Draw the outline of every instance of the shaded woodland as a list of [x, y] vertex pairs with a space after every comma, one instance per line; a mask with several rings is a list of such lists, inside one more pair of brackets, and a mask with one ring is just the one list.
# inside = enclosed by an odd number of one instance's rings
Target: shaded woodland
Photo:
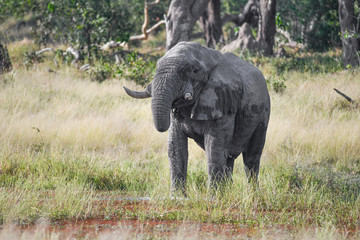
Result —
[[[250, 0], [246, 1], [216, 0], [157, 0], [153, 2], [140, 0], [130, 1], [82, 1], [65, 0], [57, 1], [0, 1], [0, 23], [12, 18], [16, 21], [15, 28], [20, 29], [30, 25], [31, 31], [30, 35], [40, 47], [44, 48], [50, 44], [59, 43], [77, 50], [83, 59], [89, 59], [98, 56], [102, 46], [113, 47], [121, 47], [126, 43], [137, 46], [139, 41], [148, 39], [149, 34], [156, 34], [162, 31], [166, 31], [166, 42], [164, 47], [166, 51], [180, 41], [187, 41], [202, 39], [208, 47], [223, 49], [227, 51], [249, 51], [262, 54], [266, 56], [287, 56], [283, 47], [300, 48], [306, 51], [325, 51], [336, 48], [342, 48], [343, 56], [343, 66], [348, 68], [359, 65], [360, 39], [359, 35], [360, 15], [359, 1], [347, 0], [287, 1], [283, 0]], [[0, 41], [4, 44], [17, 38], [3, 31]]]

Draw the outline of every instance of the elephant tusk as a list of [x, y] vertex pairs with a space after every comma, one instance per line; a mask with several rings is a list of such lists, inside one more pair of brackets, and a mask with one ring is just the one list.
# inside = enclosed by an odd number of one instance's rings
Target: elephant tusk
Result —
[[186, 93], [184, 97], [186, 101], [187, 100], [190, 101], [194, 98], [193, 97], [191, 93]]
[[142, 99], [151, 97], [151, 95], [146, 91], [136, 91], [126, 88], [128, 87], [123, 86], [124, 89], [126, 93], [130, 96], [134, 98]]

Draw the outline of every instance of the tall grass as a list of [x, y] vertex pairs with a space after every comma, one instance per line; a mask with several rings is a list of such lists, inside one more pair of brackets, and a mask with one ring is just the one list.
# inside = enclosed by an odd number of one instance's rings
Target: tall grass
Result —
[[[290, 226], [296, 229], [315, 227], [358, 229], [360, 220], [360, 140], [359, 109], [350, 105], [331, 89], [337, 87], [355, 99], [360, 99], [360, 72], [314, 73], [289, 72], [285, 74], [287, 88], [282, 94], [271, 91], [272, 106], [270, 122], [260, 175], [259, 188], [254, 190], [246, 182], [241, 156], [236, 162], [233, 183], [226, 186], [225, 190], [212, 197], [208, 195], [206, 161], [203, 151], [191, 141], [188, 178], [188, 200], [170, 198], [169, 189], [170, 184], [166, 150], [167, 134], [159, 133], [153, 127], [150, 108], [150, 100], [135, 100], [128, 97], [121, 88], [124, 84], [133, 88], [141, 88], [130, 82], [116, 79], [97, 83], [90, 80], [70, 67], [63, 67], [55, 73], [47, 71], [47, 61], [28, 70], [19, 68], [1, 77], [0, 88], [0, 223], [29, 223], [41, 218], [53, 220], [72, 218], [76, 219], [94, 217], [191, 220], [242, 225], [253, 227]], [[134, 209], [128, 209], [110, 200], [125, 196], [150, 196], [150, 203]], [[99, 205], [100, 199], [111, 199]], [[262, 70], [268, 75], [267, 66]]]

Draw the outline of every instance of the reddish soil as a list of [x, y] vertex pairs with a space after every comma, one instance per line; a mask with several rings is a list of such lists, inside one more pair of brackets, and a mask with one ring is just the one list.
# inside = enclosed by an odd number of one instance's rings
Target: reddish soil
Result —
[[49, 224], [44, 223], [19, 227], [12, 226], [12, 231], [26, 232], [29, 236], [29, 232], [34, 234], [39, 231], [47, 235], [54, 233], [60, 237], [60, 239], [79, 239], [88, 238], [92, 239], [98, 237], [104, 239], [118, 237], [130, 239], [137, 238], [145, 239], [160, 238], [194, 239], [215, 238], [227, 239], [236, 238], [250, 238], [255, 234], [256, 236], [256, 230], [244, 227], [235, 226], [230, 224], [218, 224], [175, 221], [152, 221], [148, 220], [144, 221], [136, 220], [112, 220], [90, 219], [85, 220], [63, 221], [55, 223]]
[[[126, 201], [119, 200], [100, 200], [95, 203], [100, 214], [83, 220], [72, 220], [58, 221], [50, 223], [46, 222], [23, 226], [0, 227], [0, 240], [4, 236], [1, 232], [15, 232], [15, 237], [24, 239], [23, 234], [36, 236], [39, 232], [46, 236], [54, 234], [61, 239], [92, 239], [96, 238], [103, 239], [151, 239], [155, 238], [196, 239], [204, 239], [208, 238], [213, 239], [243, 239], [262, 238], [265, 234], [268, 239], [285, 239], [291, 236], [295, 231], [288, 226], [281, 226], [265, 228], [250, 227], [245, 225], [219, 224], [169, 220], [140, 220], [134, 219], [137, 211], [144, 212], [149, 209], [149, 202], [141, 200], [139, 201]], [[101, 216], [101, 213], [105, 213], [107, 208], [118, 209], [122, 214], [115, 216]]]

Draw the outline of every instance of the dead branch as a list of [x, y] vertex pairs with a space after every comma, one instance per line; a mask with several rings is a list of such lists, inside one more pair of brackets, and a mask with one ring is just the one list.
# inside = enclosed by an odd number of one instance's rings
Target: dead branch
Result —
[[154, 26], [147, 30], [146, 31], [147, 34], [149, 34], [155, 30], [156, 29], [163, 24], [165, 24], [165, 20], [162, 20], [160, 21], [154, 25]]
[[54, 49], [50, 48], [45, 48], [41, 50], [40, 50], [34, 53], [37, 55], [39, 55], [43, 53], [48, 51], [55, 52]]
[[81, 71], [86, 71], [90, 69], [90, 64], [86, 64], [82, 66], [78, 69]]
[[351, 98], [337, 89], [335, 87], [334, 89], [335, 91], [342, 96], [348, 101], [351, 103], [355, 103], [355, 101]]
[[146, 6], [151, 7], [159, 3], [161, 1], [159, 0], [155, 0], [155, 1], [151, 3], [147, 3], [147, 1], [145, 0], [145, 5], [148, 5]]
[[111, 49], [111, 48], [120, 47], [124, 48], [126, 46], [126, 42], [120, 42], [110, 41], [108, 42], [99, 48], [104, 51]]
[[[151, 28], [147, 29], [149, 24], [149, 17], [148, 10], [152, 7], [160, 2], [160, 0], [157, 0], [151, 3], [147, 3], [147, 1], [145, 0], [144, 15], [144, 22], [142, 26], [142, 34], [140, 35], [131, 36], [128, 41], [142, 40], [146, 40], [148, 39], [148, 35], [159, 27], [164, 24], [166, 24], [166, 20], [162, 20], [158, 22], [153, 26]], [[102, 46], [100, 49], [102, 50], [106, 50], [117, 47], [124, 47], [126, 44], [126, 42], [120, 42], [110, 41]]]
[[[45, 48], [35, 52], [36, 55], [40, 55], [44, 53], [44, 52], [48, 52], [49, 51], [53, 53], [55, 53], [55, 50], [54, 49], [49, 47], [50, 48]], [[53, 60], [54, 64], [58, 67], [59, 66], [58, 63], [55, 58]]]
[[67, 48], [66, 51], [67, 52], [71, 53], [74, 57], [75, 58], [72, 62], [72, 64], [76, 63], [80, 60], [80, 56], [81, 56], [79, 51], [74, 48], [70, 46], [70, 47]]
[[140, 40], [147, 40], [148, 36], [148, 34], [155, 30], [156, 29], [163, 24], [165, 24], [165, 20], [160, 21], [152, 27], [151, 28], [147, 30], [147, 28], [149, 24], [149, 18], [148, 9], [152, 7], [160, 2], [160, 0], [157, 0], [152, 3], [147, 3], [147, 1], [145, 0], [144, 15], [144, 22], [142, 26], [142, 33], [141, 35], [131, 36], [129, 40], [129, 41]]

